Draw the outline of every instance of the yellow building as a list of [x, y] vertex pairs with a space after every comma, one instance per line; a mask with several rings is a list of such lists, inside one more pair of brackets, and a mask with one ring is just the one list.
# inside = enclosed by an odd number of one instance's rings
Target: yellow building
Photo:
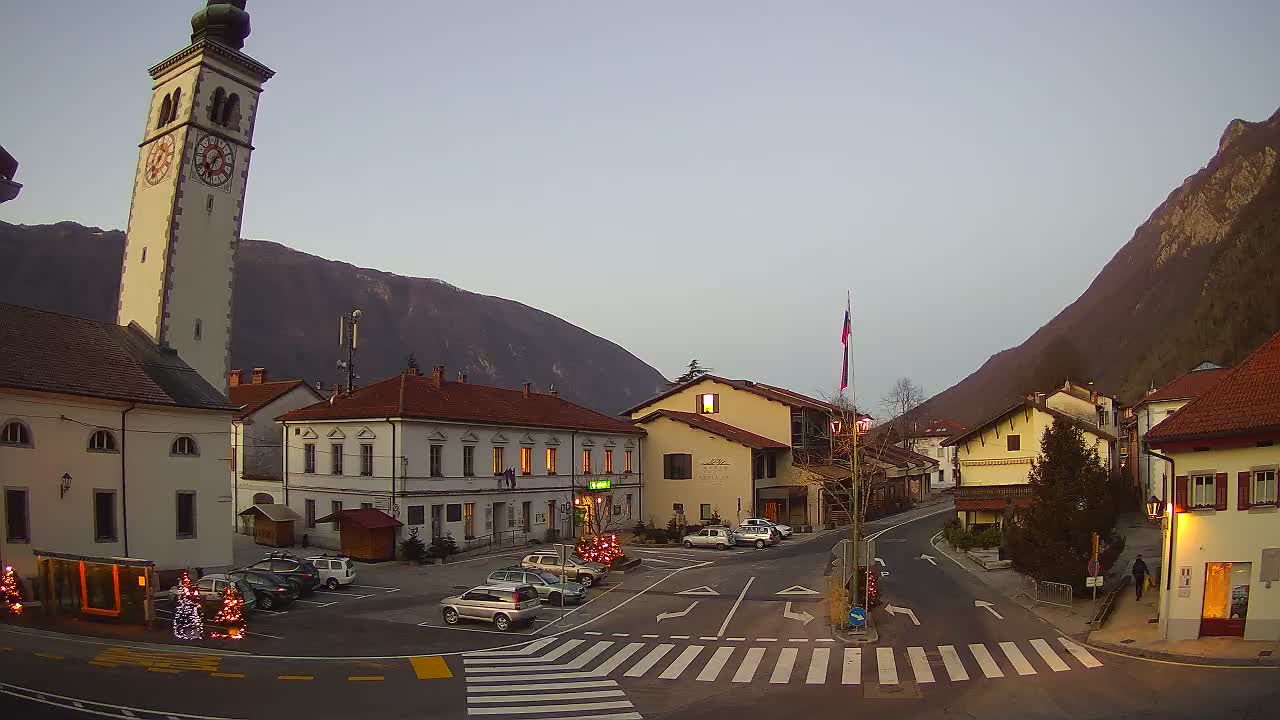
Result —
[[1240, 636], [1247, 640], [1280, 641], [1280, 513], [1277, 509], [1277, 480], [1280, 475], [1280, 336], [1276, 334], [1194, 400], [1164, 419], [1147, 433], [1147, 444], [1171, 461], [1175, 502], [1167, 508], [1161, 567], [1157, 574], [1160, 591], [1159, 628], [1164, 639], [1179, 640], [1210, 636]]
[[748, 517], [761, 516], [798, 527], [817, 523], [822, 515], [817, 488], [795, 463], [830, 461], [831, 450], [829, 427], [834, 407], [822, 401], [770, 385], [706, 374], [673, 388], [624, 412], [648, 432], [643, 450], [646, 521], [660, 527], [679, 514], [691, 524], [717, 517], [731, 526]]
[[1033, 459], [1038, 455], [1042, 437], [1056, 418], [1073, 423], [1083, 431], [1104, 465], [1109, 467], [1116, 437], [1085, 417], [1087, 412], [1070, 412], [1063, 408], [1075, 408], [1077, 397], [1061, 397], [1067, 391], [1060, 391], [1047, 398], [1042, 394], [1030, 396], [970, 430], [948, 439], [943, 446], [956, 447], [958, 469], [955, 501], [958, 520], [966, 526], [1001, 524], [1005, 510], [1010, 507], [1024, 507], [1032, 502], [1028, 477]]

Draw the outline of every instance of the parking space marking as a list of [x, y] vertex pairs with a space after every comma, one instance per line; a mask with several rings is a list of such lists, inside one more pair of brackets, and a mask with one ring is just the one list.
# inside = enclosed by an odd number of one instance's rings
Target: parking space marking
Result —
[[439, 656], [417, 656], [409, 658], [418, 680], [437, 679], [446, 679], [454, 677], [443, 657]]
[[328, 591], [314, 590], [313, 592], [318, 594], [335, 595], [344, 597], [350, 599], [361, 599], [375, 596], [373, 594], [363, 595], [352, 595], [347, 593]]
[[315, 605], [319, 607], [328, 607], [337, 604], [336, 602], [332, 601], [325, 603], [307, 600], [297, 599], [295, 602], [308, 604]]
[[384, 676], [348, 676], [348, 681], [382, 681], [385, 679]]
[[216, 672], [212, 672], [208, 674], [212, 677], [241, 679], [245, 677], [245, 674], [241, 673], [232, 673]]
[[464, 627], [445, 625], [438, 625], [428, 621], [418, 623], [418, 627], [429, 627], [435, 629], [442, 629], [469, 632], [474, 632], [503, 635], [509, 637], [514, 636], [530, 636], [535, 633], [529, 631], [519, 632], [490, 630], [476, 627]]
[[314, 679], [314, 676], [306, 675], [281, 675], [276, 678], [283, 681], [309, 681]]
[[348, 587], [358, 587], [376, 589], [383, 590], [389, 593], [393, 592], [397, 592], [401, 591], [401, 588], [395, 587], [375, 586], [371, 585], [357, 584], [353, 584]]

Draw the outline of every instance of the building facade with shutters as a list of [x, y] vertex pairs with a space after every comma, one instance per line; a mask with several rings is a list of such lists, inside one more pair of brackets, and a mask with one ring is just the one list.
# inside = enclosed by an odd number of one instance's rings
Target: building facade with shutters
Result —
[[1125, 459], [1133, 465], [1133, 478], [1140, 492], [1140, 499], [1145, 500], [1153, 496], [1160, 500], [1167, 500], [1172, 480], [1169, 463], [1161, 458], [1142, 452], [1147, 434], [1156, 425], [1199, 396], [1229, 372], [1215, 364], [1206, 362], [1159, 388], [1151, 390], [1144, 398], [1134, 405], [1131, 432], [1137, 442], [1131, 445], [1133, 457]]
[[337, 524], [316, 521], [340, 510], [373, 507], [402, 522], [398, 541], [416, 529], [424, 542], [450, 534], [461, 549], [496, 543], [520, 545], [582, 535], [585, 527], [606, 531], [628, 529], [643, 516], [642, 429], [567, 401], [554, 392], [535, 392], [529, 385], [514, 390], [445, 379], [443, 366], [436, 366], [428, 377], [413, 370], [283, 415], [283, 502], [304, 517], [298, 532], [307, 535], [309, 544], [337, 548], [340, 541]]
[[898, 446], [911, 450], [916, 453], [936, 460], [938, 466], [931, 477], [928, 490], [941, 490], [953, 488], [956, 484], [957, 470], [956, 446], [944, 446], [946, 439], [966, 431], [966, 427], [954, 420], [933, 420], [918, 424], [910, 424], [903, 433], [907, 436], [898, 442]]
[[1191, 401], [1147, 432], [1147, 445], [1172, 460], [1173, 502], [1166, 504], [1160, 577], [1160, 632], [1164, 638], [1178, 640], [1212, 636], [1238, 636], [1248, 640], [1280, 640], [1280, 512], [1277, 508], [1277, 480], [1280, 473], [1280, 335], [1275, 335]]

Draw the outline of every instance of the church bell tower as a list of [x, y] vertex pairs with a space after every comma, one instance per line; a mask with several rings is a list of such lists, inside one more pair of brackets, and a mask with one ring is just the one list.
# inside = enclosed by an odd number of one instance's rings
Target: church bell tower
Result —
[[136, 323], [159, 344], [171, 348], [214, 387], [225, 393], [230, 355], [232, 295], [237, 250], [259, 95], [273, 71], [242, 52], [245, 39], [251, 31], [245, 0], [210, 1], [192, 17], [191, 44], [150, 69], [154, 88], [136, 169], [117, 312], [119, 324]]

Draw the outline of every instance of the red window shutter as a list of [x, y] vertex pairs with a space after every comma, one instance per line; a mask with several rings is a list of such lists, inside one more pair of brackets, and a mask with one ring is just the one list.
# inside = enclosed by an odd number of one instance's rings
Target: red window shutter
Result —
[[1217, 473], [1215, 476], [1215, 489], [1216, 497], [1215, 510], [1224, 511], [1228, 509], [1228, 494], [1227, 490], [1228, 480], [1228, 473]]
[[1251, 473], [1247, 471], [1238, 472], [1238, 502], [1237, 509], [1241, 510], [1245, 510], [1249, 509], [1251, 502], [1250, 487]]
[[1177, 476], [1175, 480], [1175, 512], [1186, 512], [1188, 508], [1188, 486], [1189, 482], [1187, 476]]

